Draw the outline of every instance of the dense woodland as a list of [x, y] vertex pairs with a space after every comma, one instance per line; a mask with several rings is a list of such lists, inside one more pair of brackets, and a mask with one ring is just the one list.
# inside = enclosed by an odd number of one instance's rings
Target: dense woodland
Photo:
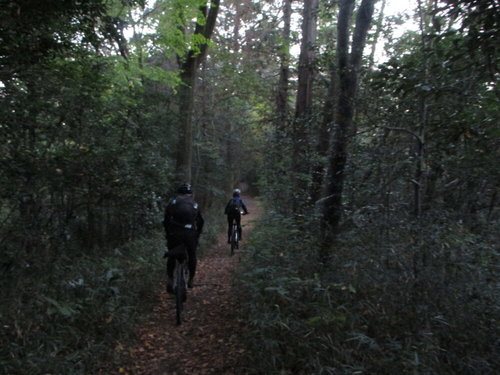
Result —
[[[500, 206], [500, 139], [498, 69], [500, 6], [496, 0], [414, 0], [409, 14], [386, 15], [390, 0], [155, 0], [1, 0], [0, 11], [0, 372], [7, 374], [89, 374], [126, 360], [125, 343], [134, 340], [133, 328], [147, 314], [163, 270], [162, 209], [178, 184], [190, 181], [208, 222], [200, 252], [223, 230], [223, 204], [234, 186], [249, 186], [245, 193], [258, 196], [266, 212], [249, 241], [250, 254], [237, 272], [243, 317], [250, 328], [243, 339], [248, 350], [247, 374], [492, 374], [500, 372], [498, 266]], [[398, 38], [393, 32], [399, 24], [413, 25]]]

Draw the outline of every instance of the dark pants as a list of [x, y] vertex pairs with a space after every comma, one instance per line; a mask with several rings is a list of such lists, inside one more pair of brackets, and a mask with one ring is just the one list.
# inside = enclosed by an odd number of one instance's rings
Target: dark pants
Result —
[[227, 216], [228, 222], [228, 243], [231, 239], [231, 236], [233, 220], [234, 222], [235, 220], [237, 225], [239, 237], [241, 240], [242, 236], [241, 219], [241, 215], [229, 215]]
[[[196, 270], [197, 259], [196, 255], [196, 251], [198, 243], [198, 234], [196, 231], [187, 229], [176, 229], [168, 233], [167, 248], [171, 250], [180, 245], [184, 244], [187, 250], [188, 255], [189, 259], [188, 262], [188, 266], [190, 274], [190, 277], [194, 277]], [[173, 273], [175, 268], [175, 259], [170, 256], [167, 260], [167, 277], [173, 277]]]

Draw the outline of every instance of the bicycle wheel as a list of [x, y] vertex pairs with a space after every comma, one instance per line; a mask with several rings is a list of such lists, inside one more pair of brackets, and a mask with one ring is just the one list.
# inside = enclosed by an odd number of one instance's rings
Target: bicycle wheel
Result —
[[185, 265], [178, 262], [176, 266], [176, 283], [174, 291], [175, 292], [176, 308], [176, 321], [177, 325], [180, 325], [182, 321], [182, 314], [184, 307], [183, 305], [186, 300], [186, 288], [185, 269]]
[[237, 235], [238, 237], [237, 230], [237, 226], [235, 225], [234, 224], [232, 228], [231, 239], [231, 255], [234, 255], [234, 249], [237, 248]]

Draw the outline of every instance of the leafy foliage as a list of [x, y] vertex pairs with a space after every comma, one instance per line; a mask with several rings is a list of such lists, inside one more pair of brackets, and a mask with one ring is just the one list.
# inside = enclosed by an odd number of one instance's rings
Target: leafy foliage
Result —
[[352, 373], [358, 371], [381, 374], [416, 372], [447, 374], [494, 374], [497, 364], [495, 348], [491, 344], [499, 332], [494, 322], [499, 306], [491, 303], [499, 298], [493, 282], [494, 265], [498, 260], [487, 237], [475, 236], [459, 224], [444, 226], [448, 218], [416, 227], [412, 225], [401, 226], [398, 222], [372, 222], [369, 215], [359, 216], [350, 230], [345, 230], [327, 264], [320, 263], [314, 255], [319, 246], [313, 237], [305, 236], [305, 226], [271, 211], [268, 216], [254, 231], [250, 247], [252, 253], [243, 266], [239, 287], [242, 291], [242, 315], [250, 324], [244, 339], [251, 352], [247, 364], [250, 374], [311, 373]]
[[3, 304], [0, 313], [2, 319], [0, 365], [5, 373], [62, 373], [85, 374], [97, 372], [106, 361], [109, 368], [116, 367], [126, 358], [125, 348], [134, 337], [132, 327], [145, 317], [156, 297], [153, 291], [163, 272], [158, 261], [163, 245], [160, 235], [150, 239], [143, 239], [106, 252], [68, 256], [64, 254], [56, 259], [51, 259], [52, 267], [49, 273], [41, 258], [34, 258], [32, 262], [21, 267], [13, 266], [3, 272], [1, 284], [3, 300], [9, 300], [9, 304]]
[[453, 20], [458, 20], [461, 24], [460, 30], [466, 33], [468, 52], [473, 56], [478, 56], [478, 51], [487, 59], [489, 72], [493, 76], [499, 69], [497, 60], [498, 52], [498, 45], [495, 41], [495, 36], [500, 32], [500, 23], [499, 6], [497, 2], [493, 0], [485, 0], [481, 1], [475, 0], [441, 0], [443, 5], [438, 11], [439, 14], [445, 14]]
[[[2, 152], [0, 179], [0, 223], [2, 300], [12, 302], [2, 304], [2, 366], [9, 373], [62, 373], [70, 369], [75, 373], [94, 373], [102, 362], [119, 357], [123, 348], [122, 341], [131, 337], [131, 327], [140, 315], [138, 307], [153, 287], [157, 274], [150, 271], [158, 266], [158, 240], [140, 245], [129, 244], [134, 249], [124, 255], [124, 243], [141, 237], [159, 227], [164, 192], [168, 190], [173, 162], [170, 149], [174, 143], [172, 115], [165, 106], [169, 101], [177, 76], [169, 73], [158, 74], [158, 68], [141, 69], [140, 65], [111, 55], [106, 32], [100, 29], [111, 17], [104, 2], [71, 2], [44, 4], [25, 2], [9, 2], [9, 8], [2, 7], [2, 19], [11, 14], [11, 24], [2, 24], [2, 34], [0, 104], [0, 147]], [[21, 55], [15, 45], [25, 42], [26, 53]], [[45, 44], [39, 38], [44, 35], [53, 39]], [[36, 15], [46, 10], [46, 18]]]

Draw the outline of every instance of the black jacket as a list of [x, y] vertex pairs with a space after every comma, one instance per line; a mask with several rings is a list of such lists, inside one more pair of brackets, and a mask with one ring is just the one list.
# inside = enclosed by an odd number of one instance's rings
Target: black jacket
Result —
[[[247, 208], [243, 200], [239, 197], [232, 197], [228, 202], [225, 209], [225, 214], [227, 215], [234, 216], [238, 216], [241, 214], [240, 213], [241, 208], [246, 215], [248, 212]], [[237, 209], [232, 209], [233, 206], [237, 206]]]
[[201, 234], [203, 229], [204, 221], [201, 211], [197, 203], [193, 199], [192, 195], [186, 194], [178, 196], [166, 206], [163, 224], [165, 229], [165, 232], [167, 236], [171, 233], [178, 230], [194, 230], [199, 234]]

